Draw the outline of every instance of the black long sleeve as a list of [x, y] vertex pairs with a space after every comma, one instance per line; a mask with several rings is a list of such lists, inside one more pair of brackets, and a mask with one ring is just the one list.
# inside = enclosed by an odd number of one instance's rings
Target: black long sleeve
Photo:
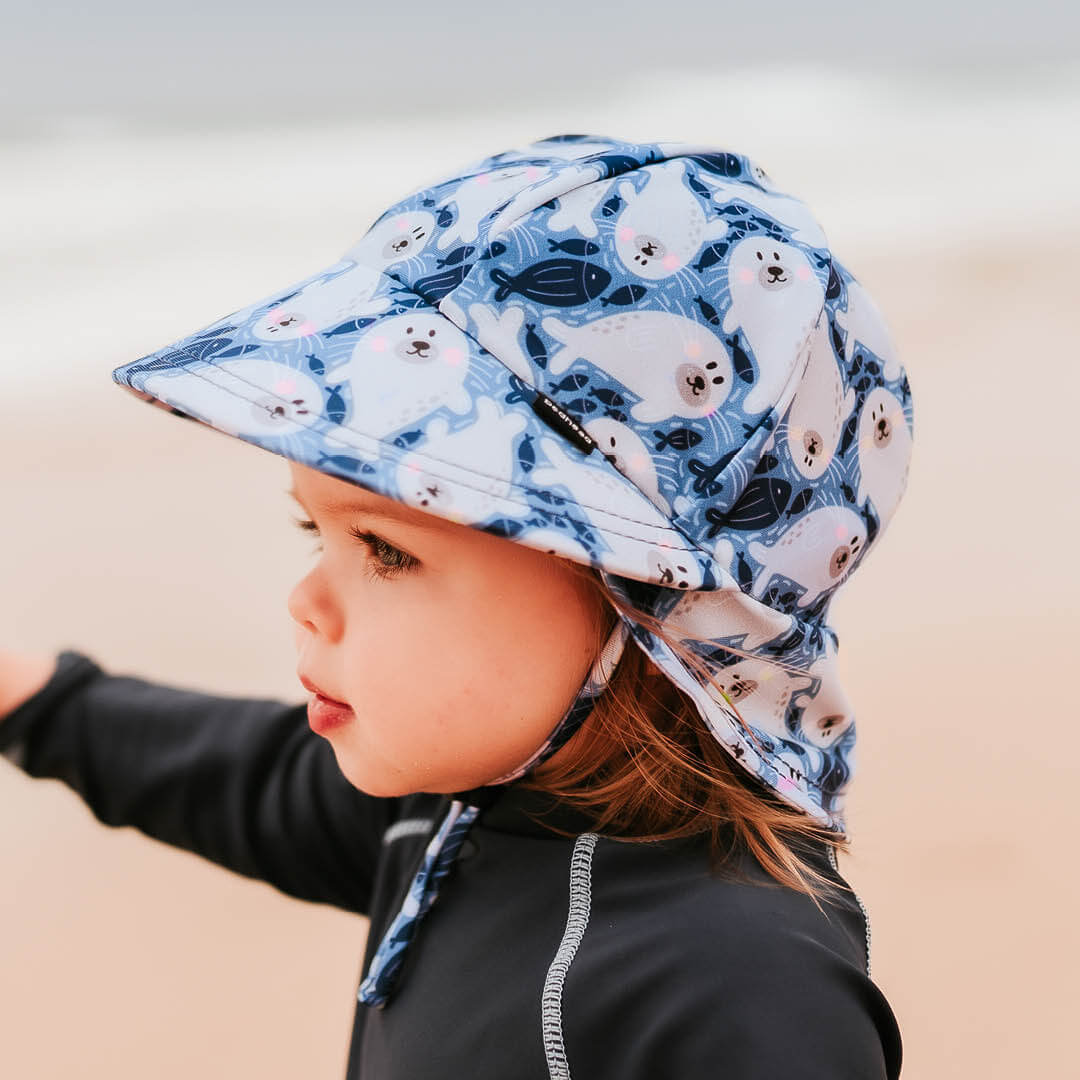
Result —
[[372, 797], [353, 787], [340, 771], [330, 745], [307, 727], [306, 707], [271, 700], [212, 695], [105, 672], [85, 654], [64, 650], [48, 683], [0, 721], [0, 753], [30, 776], [59, 779], [79, 794], [99, 821], [111, 826], [132, 826], [151, 837], [195, 853], [240, 874], [264, 881], [291, 896], [367, 915], [383, 834], [399, 813], [400, 800]]

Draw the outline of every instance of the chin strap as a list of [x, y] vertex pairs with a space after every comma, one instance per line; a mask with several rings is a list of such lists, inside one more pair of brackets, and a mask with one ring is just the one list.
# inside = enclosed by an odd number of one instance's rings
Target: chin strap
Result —
[[434, 903], [441, 883], [450, 870], [472, 824], [483, 809], [497, 798], [503, 785], [520, 778], [555, 754], [580, 728], [591, 711], [596, 699], [607, 685], [621, 656], [629, 635], [628, 625], [621, 616], [570, 707], [545, 743], [521, 766], [479, 788], [460, 793], [461, 797], [452, 799], [446, 815], [430, 841], [400, 909], [386, 930], [358, 991], [358, 1000], [367, 1005], [383, 1008], [388, 1001], [419, 923]]

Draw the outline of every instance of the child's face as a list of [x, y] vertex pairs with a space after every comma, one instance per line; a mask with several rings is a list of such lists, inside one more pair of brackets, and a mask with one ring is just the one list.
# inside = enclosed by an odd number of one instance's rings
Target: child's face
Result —
[[[287, 606], [296, 624], [298, 670], [328, 696], [348, 703], [354, 714], [346, 723], [325, 732], [343, 773], [355, 787], [374, 795], [393, 796], [415, 792], [455, 792], [480, 786], [518, 767], [543, 743], [573, 699], [591, 667], [596, 632], [605, 615], [601, 603], [553, 556], [418, 510], [290, 461], [294, 493], [317, 528], [322, 547], [314, 565], [292, 590]], [[362, 504], [363, 510], [334, 507], [336, 500]], [[550, 762], [573, 752], [573, 739]], [[366, 544], [350, 531], [380, 538]], [[380, 512], [393, 513], [395, 521], [372, 516]]]

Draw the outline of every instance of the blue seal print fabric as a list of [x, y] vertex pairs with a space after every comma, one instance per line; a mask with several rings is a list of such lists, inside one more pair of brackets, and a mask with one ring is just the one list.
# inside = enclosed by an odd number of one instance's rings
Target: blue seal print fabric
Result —
[[[561, 135], [483, 158], [433, 179], [387, 208], [336, 262], [113, 372], [114, 380], [144, 399], [278, 454], [430, 512], [596, 568], [622, 602], [661, 621], [666, 632], [700, 658], [719, 687], [703, 679], [657, 636], [626, 615], [622, 632], [692, 699], [717, 739], [743, 767], [828, 829], [844, 831], [844, 805], [855, 763], [855, 721], [837, 672], [837, 635], [828, 622], [829, 603], [892, 519], [907, 482], [913, 432], [911, 388], [886, 323], [872, 297], [834, 255], [810, 208], [742, 154], [714, 146], [669, 141], [637, 143], [595, 135]], [[561, 726], [531, 761], [534, 768], [560, 736]]]

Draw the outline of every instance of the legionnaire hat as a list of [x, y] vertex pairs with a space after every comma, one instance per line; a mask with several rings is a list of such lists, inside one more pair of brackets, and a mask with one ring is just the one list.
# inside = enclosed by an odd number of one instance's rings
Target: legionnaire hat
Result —
[[[387, 208], [335, 262], [113, 372], [114, 380], [141, 397], [287, 458], [439, 516], [596, 568], [619, 599], [656, 619], [704, 661], [723, 689], [706, 684], [661, 638], [622, 613], [603, 655], [552, 737], [503, 784], [545, 761], [580, 724], [629, 638], [693, 701], [715, 736], [748, 771], [831, 830], [844, 830], [843, 805], [854, 764], [855, 719], [836, 672], [837, 635], [825, 619], [834, 592], [863, 560], [893, 514], [906, 486], [914, 427], [910, 387], [885, 321], [870, 295], [837, 260], [810, 209], [745, 156], [716, 146], [667, 141], [639, 143], [599, 135], [559, 135], [474, 161], [417, 189]], [[443, 835], [468, 827], [461, 805]], [[430, 875], [416, 902], [431, 903]]]

